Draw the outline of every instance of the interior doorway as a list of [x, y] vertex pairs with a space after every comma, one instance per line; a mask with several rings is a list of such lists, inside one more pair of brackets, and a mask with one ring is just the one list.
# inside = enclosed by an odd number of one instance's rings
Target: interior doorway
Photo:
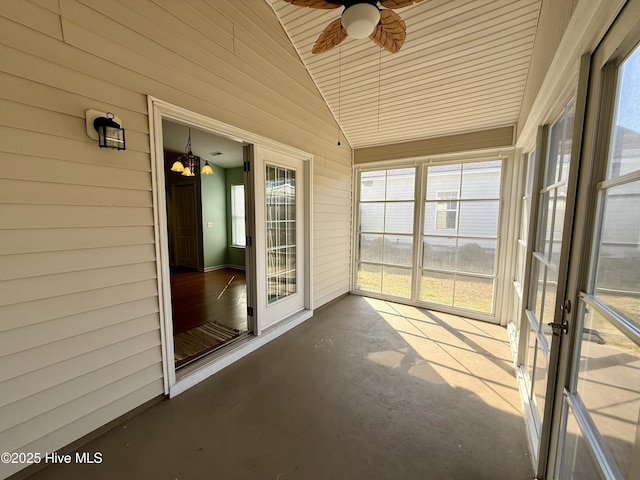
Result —
[[243, 143], [175, 121], [162, 119], [162, 128], [166, 210], [174, 359], [174, 368], [178, 369], [247, 337], [251, 332], [247, 314], [247, 287], [245, 249], [245, 192]]

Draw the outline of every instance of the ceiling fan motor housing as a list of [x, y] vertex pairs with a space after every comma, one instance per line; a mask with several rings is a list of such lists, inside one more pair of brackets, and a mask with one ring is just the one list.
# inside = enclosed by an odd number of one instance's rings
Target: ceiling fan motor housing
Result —
[[346, 7], [342, 14], [341, 21], [342, 25], [347, 31], [349, 37], [360, 39], [369, 37], [380, 20], [380, 12], [375, 3], [365, 2], [356, 3], [349, 5], [345, 2]]

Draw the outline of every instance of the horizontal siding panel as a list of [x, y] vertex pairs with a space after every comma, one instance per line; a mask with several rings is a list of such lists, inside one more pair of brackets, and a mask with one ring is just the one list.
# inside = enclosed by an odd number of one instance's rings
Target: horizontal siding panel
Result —
[[319, 214], [326, 213], [340, 213], [346, 216], [342, 218], [351, 218], [349, 217], [351, 210], [351, 202], [347, 203], [345, 202], [332, 204], [330, 203], [324, 203], [314, 202], [313, 209], [314, 217]]
[[313, 183], [314, 189], [326, 190], [327, 188], [341, 191], [351, 193], [351, 181], [350, 177], [343, 177], [341, 181], [331, 178], [325, 177], [321, 175], [318, 175], [314, 178]]
[[12, 280], [71, 272], [79, 272], [125, 265], [136, 265], [141, 269], [145, 269], [144, 262], [155, 263], [155, 248], [152, 244], [72, 250], [66, 251], [12, 255], [0, 257], [0, 280]]
[[[80, 117], [63, 114], [49, 110], [23, 104], [17, 102], [0, 99], [0, 125], [16, 128], [27, 131], [42, 133], [84, 142], [96, 146], [97, 141], [90, 138], [87, 134], [85, 116]], [[126, 127], [126, 150], [149, 153], [150, 149], [149, 137], [147, 133], [141, 133], [131, 129], [123, 120], [123, 127]]]
[[[82, 96], [75, 93], [68, 92], [61, 89], [2, 72], [0, 72], [0, 83], [2, 87], [0, 91], [0, 98], [35, 107], [81, 118], [84, 125], [85, 111], [91, 109], [106, 112], [114, 109], [114, 105], [103, 102], [97, 99]], [[123, 126], [128, 130], [149, 134], [148, 118], [146, 114], [118, 106], [118, 117], [126, 119]]]
[[345, 271], [335, 275], [332, 279], [324, 278], [318, 280], [314, 280], [314, 303], [318, 297], [327, 293], [322, 293], [325, 292], [339, 290], [343, 293], [349, 291], [349, 272]]
[[328, 228], [320, 229], [316, 228], [314, 232], [313, 231], [314, 242], [321, 241], [325, 239], [340, 238], [345, 242], [345, 245], [350, 245], [351, 232], [351, 228], [334, 229], [336, 228]]
[[152, 193], [150, 191], [128, 190], [90, 186], [47, 183], [36, 183], [32, 181], [12, 180], [5, 180], [0, 178], [0, 203], [40, 205], [51, 204], [56, 205], [118, 207], [153, 207]]
[[[146, 259], [148, 263], [124, 264], [119, 266], [105, 267], [98, 266], [87, 268], [86, 261], [84, 266], [85, 270], [54, 274], [44, 274], [35, 278], [31, 277], [24, 277], [0, 282], [0, 306], [8, 305], [54, 297], [74, 293], [141, 281], [156, 278], [156, 268], [155, 261]], [[66, 269], [75, 269], [80, 267], [70, 262]], [[61, 269], [65, 267], [48, 264], [49, 269]], [[25, 275], [19, 270], [12, 270], [16, 272], [20, 272], [17, 276]], [[0, 256], [0, 265], [4, 263]], [[98, 261], [91, 259], [91, 262], [98, 263]], [[105, 259], [105, 263], [109, 261]]]
[[[292, 103], [285, 97], [279, 97], [277, 102], [264, 92], [262, 97], [254, 93], [255, 87], [250, 90], [241, 87], [235, 82], [221, 78], [213, 72], [174, 53], [164, 49], [118, 24], [109, 22], [105, 17], [86, 8], [73, 7], [71, 17], [63, 13], [62, 18], [66, 42], [72, 45], [129, 70], [129, 77], [144, 75], [146, 88], [162, 79], [162, 86], [158, 85], [161, 90], [171, 89], [181, 91], [187, 85], [191, 94], [207, 101], [215, 100], [216, 104], [230, 111], [243, 112], [253, 110], [262, 117], [259, 121], [273, 125], [282, 122], [291, 115], [281, 104]], [[319, 132], [327, 131], [329, 125], [304, 108], [298, 107], [297, 115], [305, 127], [310, 127]], [[301, 124], [285, 122], [286, 128], [295, 133], [304, 133]], [[127, 46], [131, 44], [136, 44], [135, 53]], [[155, 58], [162, 59], [163, 63], [155, 62]]]
[[[6, 413], [12, 413], [15, 418], [11, 420], [0, 421], [0, 431], [10, 428], [92, 391], [101, 386], [118, 380], [141, 367], [140, 361], [144, 362], [144, 367], [161, 363], [160, 338], [157, 330], [139, 335], [133, 335], [128, 339], [57, 364], [53, 364], [45, 368], [0, 384], [0, 388], [7, 394], [1, 397], [0, 406]], [[20, 401], [27, 399], [24, 403], [26, 411], [21, 413], [18, 410]], [[136, 358], [141, 354], [143, 358]], [[50, 406], [46, 405], [48, 399]], [[90, 377], [94, 377], [92, 382]]]
[[28, 0], [35, 4], [39, 5], [55, 13], [60, 14], [60, 9], [58, 0]]
[[[153, 3], [159, 6], [166, 12], [166, 16], [162, 17], [159, 9], [149, 8], [149, 3], [145, 1], [133, 3], [130, 7], [144, 13], [149, 10], [149, 16], [158, 26], [179, 31], [184, 29], [176, 28], [177, 19], [180, 19], [185, 25], [198, 32], [197, 38], [202, 40], [204, 44], [214, 49], [217, 44], [232, 53], [234, 46], [233, 38], [234, 24], [207, 2], [201, 2], [174, 0], [153, 0]], [[173, 19], [173, 24], [167, 22]], [[217, 56], [221, 54], [216, 51]]]
[[323, 196], [330, 196], [336, 199], [341, 199], [348, 202], [351, 198], [351, 192], [342, 188], [337, 188], [336, 184], [331, 186], [327, 185], [318, 185], [314, 183], [314, 199], [316, 195], [321, 198]]
[[342, 248], [338, 249], [333, 245], [327, 245], [323, 242], [318, 245], [314, 245], [313, 252], [314, 258], [323, 259], [321, 258], [339, 259], [344, 262], [349, 263], [350, 255], [350, 250]]
[[[54, 451], [164, 392], [162, 361], [147, 101], [147, 94], [310, 153], [318, 161], [313, 173], [314, 214], [314, 263], [348, 263], [351, 198], [351, 151], [347, 142], [336, 146], [336, 122], [267, 3], [177, 0], [145, 0], [105, 4], [92, 0], [38, 0], [30, 5], [52, 14], [61, 9], [56, 26], [63, 26], [64, 42], [58, 41], [23, 18], [15, 22], [0, 15], [0, 83], [0, 246], [0, 391], [0, 402], [5, 405], [0, 420], [0, 448], [11, 450]], [[114, 111], [127, 129], [128, 149], [124, 152], [102, 150], [86, 136], [84, 110]], [[331, 286], [334, 292], [348, 289], [348, 274], [341, 271]], [[313, 280], [329, 275], [322, 268]]]
[[0, 431], [7, 430], [30, 420], [36, 416], [45, 415], [52, 410], [74, 400], [79, 396], [93, 391], [106, 383], [114, 382], [121, 379], [126, 373], [130, 375], [131, 370], [139, 371], [147, 368], [154, 367], [158, 364], [159, 348], [154, 348], [149, 350], [143, 351], [126, 359], [95, 370], [83, 375], [78, 375], [66, 382], [35, 393], [30, 396], [19, 399], [19, 403], [15, 403], [2, 407], [4, 421], [0, 418]]
[[[159, 328], [158, 304], [156, 299], [146, 298], [118, 305], [51, 320], [44, 323], [15, 328], [4, 332], [1, 339], [3, 356], [10, 355], [13, 361], [0, 364], [0, 382], [46, 366], [90, 351], [91, 345], [101, 348], [120, 335], [128, 339], [131, 326], [140, 321], [154, 321]], [[74, 349], [58, 348], [64, 345], [70, 346], [76, 344]], [[33, 350], [37, 349], [38, 355], [32, 355]]]
[[320, 222], [322, 221], [315, 221], [314, 223], [317, 228], [321, 231], [328, 229], [335, 230], [350, 231], [351, 227], [351, 223], [349, 219], [343, 219], [343, 220]]
[[314, 182], [316, 177], [321, 177], [338, 181], [351, 183], [351, 167], [350, 162], [334, 162], [323, 157], [321, 158], [316, 157], [314, 163]]
[[323, 223], [331, 222], [343, 222], [348, 221], [350, 226], [349, 216], [350, 212], [350, 208], [344, 207], [337, 207], [332, 211], [324, 212], [318, 211], [314, 211], [314, 220], [321, 228]]
[[161, 365], [157, 364], [134, 373], [114, 383], [105, 386], [59, 407], [45, 414], [34, 418], [15, 427], [0, 433], [0, 448], [4, 451], [11, 451], [17, 446], [21, 447], [34, 441], [41, 435], [45, 435], [63, 427], [76, 419], [108, 405], [114, 401], [127, 395], [139, 389], [141, 385], [145, 385], [162, 377], [162, 370]]
[[[99, 408], [90, 414], [78, 418], [60, 428], [37, 439], [19, 448], [19, 452], [53, 452], [65, 445], [69, 444], [75, 440], [120, 417], [123, 412], [127, 412], [157, 397], [163, 393], [163, 379], [156, 379], [135, 389], [132, 389], [126, 394]], [[9, 475], [18, 471], [22, 466], [14, 464], [4, 465], [0, 464], [0, 475]]]
[[56, 229], [38, 229], [36, 234], [31, 230], [0, 230], [0, 255], [35, 253], [63, 251], [94, 248], [149, 244], [154, 243], [154, 231], [152, 226], [130, 226], [125, 227], [76, 228]]
[[314, 188], [313, 195], [314, 202], [317, 202], [321, 204], [327, 204], [331, 205], [351, 203], [351, 196], [350, 192], [346, 192], [339, 190], [335, 189], [331, 189], [324, 187], [326, 188]]
[[513, 145], [514, 126], [450, 136], [449, 136], [375, 147], [356, 149], [354, 153], [354, 160], [356, 164], [360, 164], [369, 162], [440, 154], [476, 150], [483, 148], [497, 148]]
[[127, 170], [136, 170], [144, 172], [150, 172], [150, 159], [149, 154], [141, 152], [127, 151], [126, 155], [116, 155], [120, 153], [109, 149], [102, 149], [98, 147], [97, 142], [86, 142], [8, 127], [0, 126], [0, 149], [7, 153], [73, 161], [121, 168]]
[[138, 282], [84, 292], [77, 293], [19, 304], [0, 307], [0, 318], [4, 319], [0, 326], [0, 331], [3, 331], [82, 313], [89, 312], [116, 305], [125, 304], [132, 301], [144, 299], [151, 297], [157, 298], [157, 280], [147, 280]]
[[131, 207], [65, 206], [49, 205], [32, 206], [28, 205], [0, 205], [0, 229], [6, 229], [80, 227], [122, 226], [141, 225], [153, 225], [153, 213], [151, 208]]
[[[220, 23], [220, 15], [211, 14], [208, 18], [191, 15], [191, 22], [181, 23], [176, 20], [193, 9], [176, 1], [162, 2], [163, 9], [159, 9], [151, 2], [147, 0], [132, 2], [121, 8], [117, 5], [109, 5], [93, 0], [82, 0], [100, 13], [128, 26], [133, 26], [138, 33], [200, 65], [215, 65], [211, 70], [216, 74], [246, 89], [250, 88], [257, 70], [265, 75], [261, 79], [261, 85], [270, 88], [263, 93], [272, 96], [280, 90], [281, 84], [278, 80], [284, 74], [291, 79], [289, 95], [284, 97], [285, 103], [314, 95], [315, 100], [305, 106], [312, 113], [317, 109], [327, 110], [326, 104], [313, 84], [308, 81], [308, 72], [298, 64], [274, 54], [274, 49], [260, 42], [252, 41], [250, 47], [246, 48], [242, 28], [234, 25], [227, 48], [218, 48], [210, 43], [217, 40], [219, 30], [215, 30]], [[208, 12], [213, 10], [211, 5], [194, 2], [188, 2], [194, 7]], [[164, 28], [158, 28], [160, 25], [171, 30], [175, 33], [171, 37], [166, 36]], [[211, 37], [207, 36], [212, 30], [217, 32]], [[229, 29], [230, 22], [224, 21], [225, 26]], [[304, 103], [298, 103], [298, 108], [304, 108]], [[289, 47], [295, 55], [287, 38]], [[153, 22], [143, 21], [147, 19]]]
[[323, 239], [319, 242], [314, 242], [314, 248], [329, 247], [333, 248], [335, 252], [349, 252], [351, 244], [350, 235], [345, 243], [344, 237], [340, 236], [341, 237], [327, 238]]
[[348, 261], [336, 255], [328, 255], [322, 259], [324, 260], [314, 265], [314, 278], [316, 281], [320, 281], [324, 278], [329, 278], [344, 274], [349, 272], [350, 268]]
[[10, 153], [0, 152], [0, 178], [38, 182], [57, 183], [68, 185], [82, 185], [96, 187], [103, 187], [151, 191], [152, 187], [150, 172], [125, 170], [111, 166], [107, 160], [103, 165], [81, 164], [72, 161], [58, 160], [50, 158]]
[[344, 288], [324, 290], [318, 291], [316, 295], [315, 308], [318, 308], [326, 304], [344, 294], [349, 292], [349, 287], [342, 287]]
[[0, 16], [13, 20], [35, 30], [42, 32], [51, 37], [57, 40], [63, 40], [60, 22], [60, 16], [48, 9], [42, 8], [41, 6], [25, 1], [0, 1]]
[[[94, 98], [99, 91], [100, 101], [115, 106], [121, 106], [142, 113], [147, 113], [147, 98], [144, 94], [122, 87], [117, 84], [100, 77], [92, 77], [84, 71], [72, 69], [60, 64], [56, 63], [55, 59], [47, 57], [47, 53], [57, 52], [58, 45], [47, 45], [46, 39], [41, 39], [33, 49], [42, 54], [25, 55], [23, 48], [33, 41], [29, 38], [25, 38], [25, 29], [14, 30], [15, 24], [0, 19], [0, 31], [4, 30], [5, 34], [0, 39], [0, 58], [3, 58], [3, 71], [12, 75], [55, 87], [64, 91], [77, 94], [87, 98]], [[77, 64], [89, 66], [92, 59], [91, 55], [86, 54]], [[6, 45], [7, 38], [16, 38], [23, 41], [13, 41], [15, 48]]]

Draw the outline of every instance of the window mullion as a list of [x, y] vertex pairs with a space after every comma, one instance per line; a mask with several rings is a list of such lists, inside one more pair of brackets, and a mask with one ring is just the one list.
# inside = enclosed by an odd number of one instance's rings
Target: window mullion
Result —
[[424, 164], [416, 167], [414, 202], [414, 221], [413, 238], [414, 244], [412, 262], [413, 267], [412, 278], [412, 282], [411, 301], [415, 303], [419, 298], [421, 280], [423, 265], [423, 243], [424, 219], [426, 191], [427, 169]]

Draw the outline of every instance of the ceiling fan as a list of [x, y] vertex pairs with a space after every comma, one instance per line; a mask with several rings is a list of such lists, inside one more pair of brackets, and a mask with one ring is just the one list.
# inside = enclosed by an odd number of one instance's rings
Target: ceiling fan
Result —
[[[386, 0], [374, 1], [352, 0], [284, 0], [294, 5], [319, 9], [334, 9], [341, 6], [345, 7], [340, 18], [332, 22], [326, 27], [317, 40], [312, 50], [314, 54], [324, 52], [339, 44], [348, 36], [355, 38], [363, 38], [368, 37], [381, 47], [392, 53], [396, 53], [402, 46], [406, 37], [406, 27], [405, 23], [398, 14], [391, 10], [408, 6], [417, 3], [423, 0]], [[380, 10], [378, 3], [385, 8]]]

